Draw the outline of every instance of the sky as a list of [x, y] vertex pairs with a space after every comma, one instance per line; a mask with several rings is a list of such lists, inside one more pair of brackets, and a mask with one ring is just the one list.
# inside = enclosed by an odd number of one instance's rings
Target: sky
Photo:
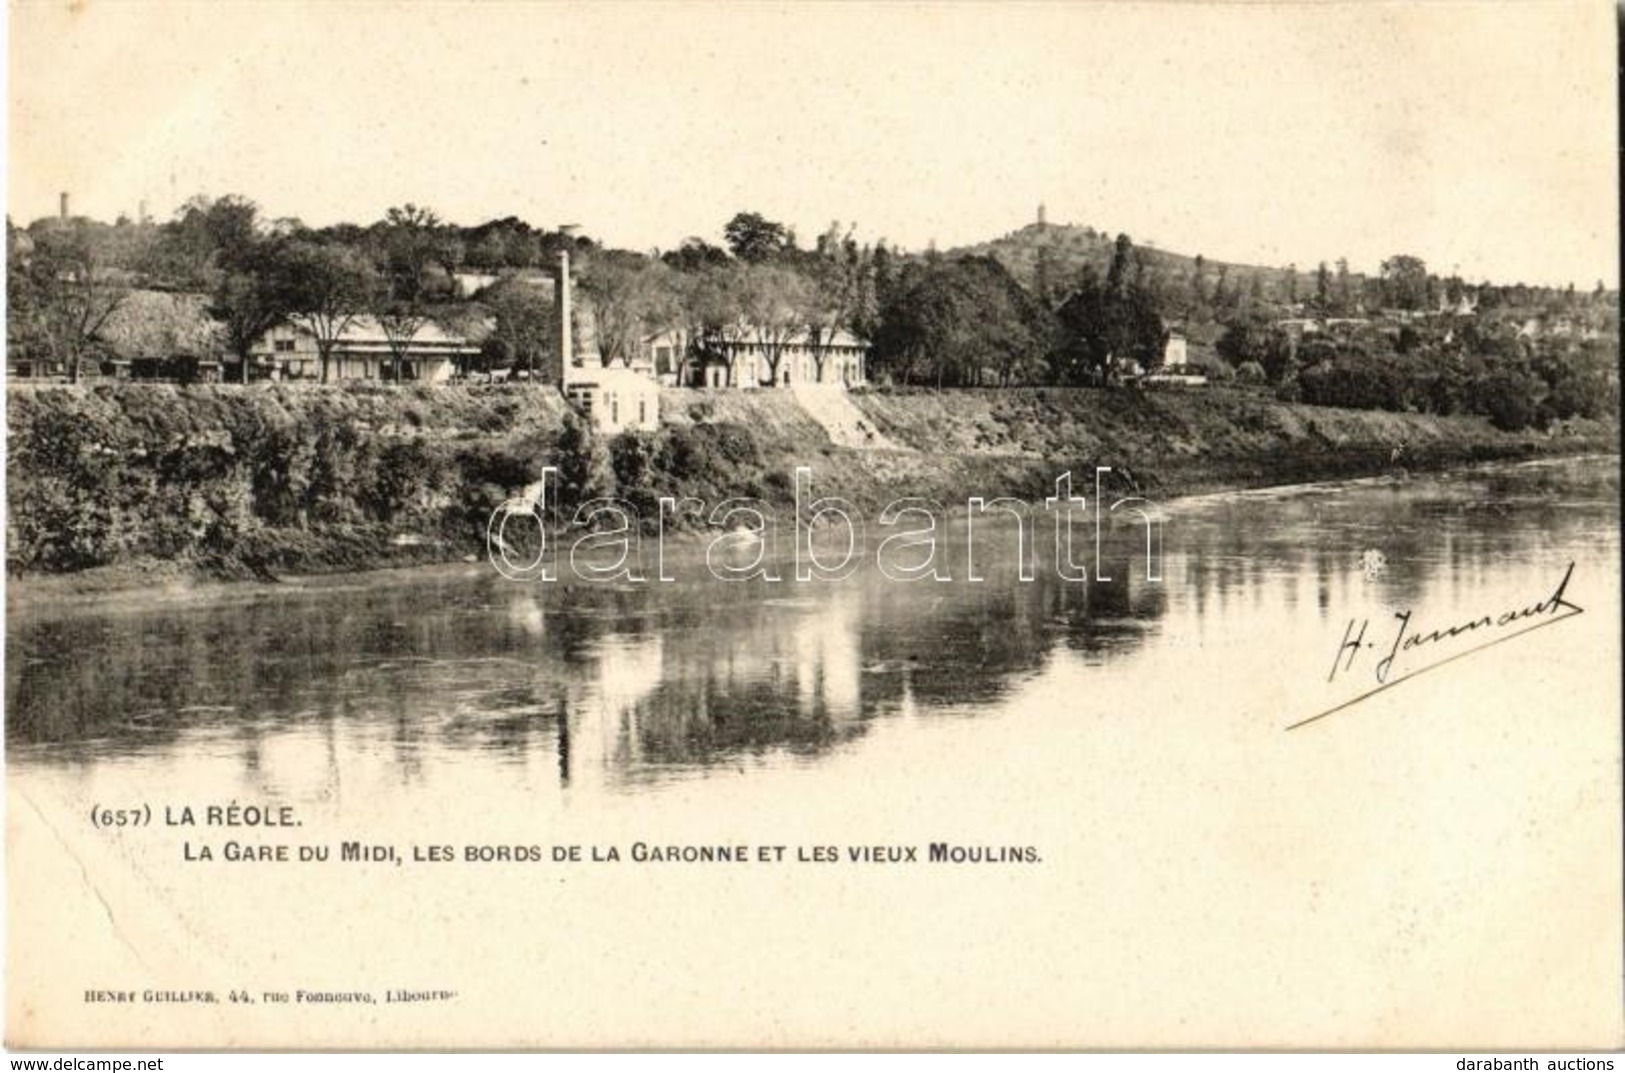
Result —
[[1212, 4], [901, 4], [213, 3], [11, 0], [7, 210], [19, 224], [56, 211], [58, 191], [71, 191], [73, 212], [110, 220], [145, 203], [160, 220], [193, 193], [248, 195], [271, 217], [370, 223], [392, 205], [413, 201], [463, 225], [512, 214], [546, 228], [572, 222], [611, 246], [666, 249], [694, 234], [719, 243], [724, 222], [745, 209], [794, 226], [805, 243], [835, 220], [910, 249], [987, 241], [1032, 221], [1042, 201], [1052, 222], [1085, 224], [1188, 255], [1305, 268], [1344, 256], [1360, 272], [1401, 251], [1476, 281], [1618, 285], [1615, 8], [1603, 2]]

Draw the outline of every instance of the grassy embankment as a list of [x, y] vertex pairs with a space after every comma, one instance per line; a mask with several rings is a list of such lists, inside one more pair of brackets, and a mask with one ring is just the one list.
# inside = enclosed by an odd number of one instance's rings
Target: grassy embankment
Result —
[[13, 578], [70, 573], [72, 580], [20, 586], [24, 592], [142, 586], [178, 576], [245, 578], [340, 571], [454, 560], [481, 553], [490, 510], [553, 464], [564, 472], [563, 506], [594, 494], [617, 494], [651, 514], [657, 495], [692, 495], [713, 503], [735, 495], [789, 504], [795, 465], [812, 467], [815, 493], [844, 495], [868, 512], [902, 495], [925, 496], [953, 506], [973, 495], [1041, 499], [1064, 469], [1085, 476], [1098, 464], [1128, 470], [1145, 494], [1161, 499], [1197, 492], [1383, 473], [1401, 443], [1406, 467], [1416, 470], [1494, 459], [1616, 449], [1615, 423], [1579, 423], [1558, 434], [1498, 432], [1481, 418], [1348, 411], [1287, 404], [1241, 391], [1160, 392], [1053, 390], [859, 393], [850, 398], [862, 425], [838, 438], [861, 444], [871, 429], [883, 447], [840, 446], [789, 392], [667, 391], [661, 431], [571, 448], [561, 398], [546, 389], [263, 386], [253, 388], [122, 385], [14, 390], [8, 394], [8, 572]]

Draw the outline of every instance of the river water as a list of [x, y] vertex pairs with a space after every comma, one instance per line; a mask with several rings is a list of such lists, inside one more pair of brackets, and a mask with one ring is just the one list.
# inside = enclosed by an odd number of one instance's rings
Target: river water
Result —
[[[1034, 580], [1020, 581], [1011, 525], [979, 531], [973, 582], [959, 522], [943, 539], [946, 581], [891, 582], [875, 573], [872, 538], [853, 578], [824, 582], [717, 582], [690, 553], [668, 583], [513, 582], [484, 564], [322, 581], [142, 607], [13, 606], [5, 640], [14, 985], [87, 987], [97, 980], [225, 987], [448, 987], [458, 999], [362, 1024], [351, 1010], [196, 1012], [176, 1022], [249, 1040], [304, 1030], [316, 1041], [714, 1043], [722, 1041], [1132, 1044], [1558, 1042], [1618, 1033], [1619, 903], [1619, 854], [1619, 490], [1615, 460], [1572, 460], [1198, 498], [1162, 505], [1161, 555], [1151, 572], [1132, 522], [1113, 528], [1089, 582], [1058, 579], [1047, 524], [1037, 526]], [[92, 807], [148, 806], [162, 815], [232, 803], [293, 808], [298, 829], [93, 828]], [[401, 862], [250, 864], [221, 859], [228, 842], [389, 845]], [[697, 846], [783, 846], [788, 857], [830, 846], [848, 863], [675, 864], [631, 857]], [[1421, 634], [1523, 609], [1522, 619], [1395, 651], [1402, 624]], [[915, 847], [915, 863], [851, 864], [858, 845]], [[30, 938], [56, 928], [100, 936], [83, 957]], [[61, 897], [19, 896], [19, 869], [34, 869]], [[418, 862], [434, 846], [455, 860]]]

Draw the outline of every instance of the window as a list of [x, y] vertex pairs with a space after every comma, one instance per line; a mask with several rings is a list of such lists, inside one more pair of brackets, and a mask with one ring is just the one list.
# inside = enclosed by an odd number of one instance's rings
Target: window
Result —
[[274, 341], [273, 349], [276, 353], [287, 353], [295, 351], [295, 341], [291, 339], [278, 339]]

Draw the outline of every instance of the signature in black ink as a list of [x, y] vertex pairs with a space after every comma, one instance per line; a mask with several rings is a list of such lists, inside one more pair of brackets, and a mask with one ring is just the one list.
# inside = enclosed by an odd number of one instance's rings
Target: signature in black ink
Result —
[[[1413, 623], [1414, 612], [1408, 609], [1393, 615], [1398, 624], [1385, 648], [1379, 649], [1377, 640], [1366, 640], [1372, 629], [1370, 619], [1350, 620], [1333, 661], [1328, 683], [1353, 672], [1357, 662], [1379, 650], [1386, 653], [1370, 667], [1378, 686], [1339, 705], [1287, 726], [1290, 731], [1331, 715], [1411, 678], [1492, 646], [1583, 613], [1584, 609], [1568, 600], [1565, 594], [1575, 569], [1572, 561], [1549, 598], [1525, 607], [1485, 614], [1470, 620], [1424, 632]], [[1481, 643], [1393, 677], [1394, 663], [1401, 653], [1428, 649], [1462, 637], [1482, 637]]]

